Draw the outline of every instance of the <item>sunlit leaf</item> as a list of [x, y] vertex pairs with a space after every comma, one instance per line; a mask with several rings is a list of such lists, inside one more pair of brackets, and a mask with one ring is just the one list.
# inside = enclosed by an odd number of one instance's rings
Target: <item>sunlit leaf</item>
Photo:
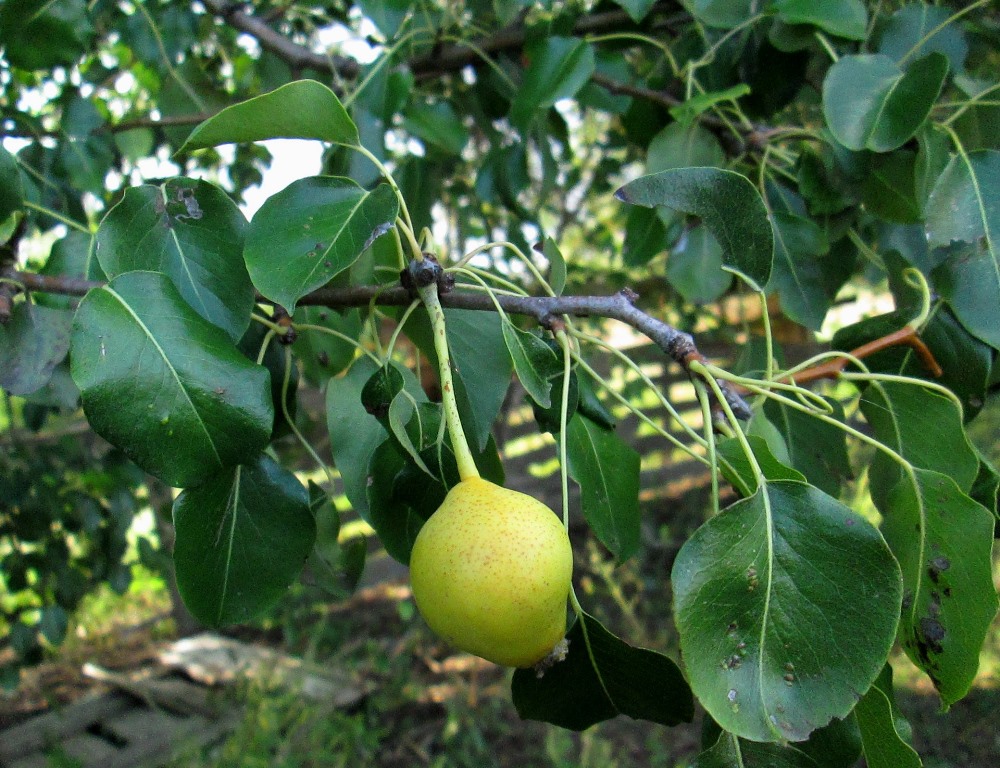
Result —
[[504, 318], [502, 329], [505, 342], [519, 380], [533, 400], [546, 409], [552, 405], [550, 393], [552, 388], [551, 378], [561, 373], [562, 365], [554, 350], [538, 336], [515, 327], [508, 319]]
[[336, 95], [327, 86], [312, 80], [299, 80], [282, 86], [268, 93], [228, 107], [201, 123], [191, 134], [181, 148], [182, 152], [211, 147], [226, 143], [253, 142], [276, 138], [316, 139], [337, 144], [359, 145], [358, 130]]
[[259, 291], [291, 312], [301, 297], [321, 286], [351, 266], [374, 241], [389, 231], [399, 211], [397, 196], [388, 185], [380, 185], [370, 192], [349, 179], [338, 177], [310, 177], [298, 180], [267, 200], [254, 217], [247, 232], [245, 256], [251, 279]]

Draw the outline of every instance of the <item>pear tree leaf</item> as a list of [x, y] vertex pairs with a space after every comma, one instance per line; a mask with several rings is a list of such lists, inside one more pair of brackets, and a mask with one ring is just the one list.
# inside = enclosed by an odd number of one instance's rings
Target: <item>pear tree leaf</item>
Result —
[[761, 286], [768, 282], [774, 254], [774, 239], [766, 208], [755, 186], [744, 176], [735, 172], [717, 168], [692, 167], [667, 170], [641, 177], [621, 187], [615, 194], [618, 199], [630, 204], [648, 207], [664, 206], [699, 216], [723, 248], [723, 259], [726, 266], [745, 275]]
[[[852, 476], [845, 432], [839, 428], [774, 400], [768, 400], [764, 406], [764, 413], [783, 438], [788, 455], [790, 466], [802, 473], [808, 482], [828, 494], [836, 498], [839, 494], [844, 480]], [[826, 399], [832, 410], [830, 416], [840, 422], [845, 420], [843, 409], [838, 400]]]
[[717, 724], [708, 717], [703, 728], [702, 743], [713, 745], [697, 756], [690, 768], [854, 768], [861, 753], [861, 737], [853, 716], [842, 720], [835, 719], [828, 725], [813, 732], [807, 741], [788, 744], [759, 743], [739, 738], [733, 734], [721, 730]]
[[141, 270], [161, 272], [168, 276], [184, 298], [202, 317], [225, 330], [234, 342], [239, 340], [248, 327], [255, 296], [243, 257], [243, 246], [247, 221], [227, 194], [217, 186], [201, 180], [177, 177], [158, 185], [143, 185], [127, 189], [121, 201], [110, 210], [102, 221], [96, 236], [95, 253], [103, 271], [110, 279], [126, 272]]
[[893, 695], [892, 668], [887, 664], [875, 683], [858, 703], [854, 712], [861, 735], [865, 760], [868, 768], [921, 768], [922, 762], [908, 741], [909, 725], [897, 710]]
[[[297, 358], [301, 362], [303, 373], [310, 382], [319, 387], [324, 387], [327, 381], [350, 366], [357, 353], [357, 346], [343, 338], [319, 331], [301, 329], [294, 346]], [[361, 332], [361, 320], [358, 310], [349, 310], [342, 313], [320, 306], [298, 306], [293, 319], [296, 325], [314, 325], [331, 329], [338, 332], [348, 339], [357, 339]]]
[[[959, 409], [951, 399], [920, 386], [891, 382], [877, 382], [867, 388], [860, 402], [861, 410], [878, 440], [916, 466], [950, 475], [963, 492], [969, 491], [978, 471], [978, 458], [964, 430]], [[879, 451], [869, 468], [872, 499], [879, 508], [885, 506], [887, 498], [904, 475], [904, 471], [896, 461]]]
[[707, 26], [730, 29], [743, 23], [754, 14], [754, 3], [750, 0], [691, 0], [688, 4], [688, 9], [691, 14]]
[[[718, 442], [717, 449], [722, 474], [741, 496], [746, 497], [752, 496], [758, 490], [758, 482], [749, 460], [739, 440], [734, 437]], [[754, 457], [767, 480], [794, 480], [805, 482], [806, 478], [798, 471], [781, 463], [773, 454], [764, 438], [757, 435], [747, 435], [747, 440], [751, 447]]]
[[617, 4], [627, 12], [632, 20], [637, 23], [641, 21], [650, 11], [655, 4], [655, 0], [615, 0]]
[[524, 79], [511, 105], [511, 121], [518, 129], [525, 131], [533, 120], [558, 101], [575, 95], [590, 78], [597, 66], [593, 46], [584, 40], [570, 37], [551, 36], [546, 38], [530, 50], [531, 61], [524, 75]]
[[780, 298], [782, 311], [795, 321], [813, 330], [820, 328], [839, 286], [834, 274], [828, 274], [829, 270], [825, 270], [829, 245], [823, 232], [817, 224], [810, 219], [777, 211], [772, 218], [775, 247], [775, 262], [767, 287], [768, 293], [777, 292]]
[[201, 317], [188, 305], [170, 279], [161, 273], [139, 271], [122, 274], [84, 296], [76, 313], [71, 338], [71, 373], [81, 392], [84, 410], [94, 431], [120, 448], [139, 466], [172, 486], [191, 487], [256, 454], [269, 443], [274, 419], [269, 373], [243, 356], [224, 331]]
[[72, 65], [88, 47], [94, 35], [94, 26], [85, 0], [63, 0], [57, 3], [39, 3], [35, 0], [8, 0], [0, 5], [0, 46], [5, 49], [5, 57], [12, 66], [26, 70], [40, 70], [62, 65], [67, 66]]
[[6, 324], [0, 324], [0, 387], [12, 395], [28, 395], [42, 389], [50, 381], [57, 366], [66, 356], [70, 346], [69, 328], [72, 321], [71, 311], [40, 306], [25, 301], [16, 303]]
[[904, 592], [900, 629], [901, 642], [909, 658], [928, 675], [938, 690], [945, 708], [966, 695], [973, 683], [979, 663], [979, 653], [997, 611], [997, 594], [993, 585], [991, 558], [995, 520], [991, 512], [967, 496], [951, 476], [927, 469], [914, 469], [913, 474], [902, 479], [883, 503], [883, 533], [902, 569]]
[[691, 692], [680, 670], [671, 659], [654, 651], [633, 647], [613, 635], [593, 617], [582, 613], [567, 635], [568, 651], [566, 658], [540, 674], [530, 669], [516, 669], [512, 682], [512, 696], [519, 715], [525, 719], [538, 720], [580, 732], [597, 723], [621, 715], [669, 726], [692, 721], [694, 710]]
[[669, 113], [674, 120], [683, 125], [691, 125], [697, 120], [699, 116], [721, 102], [732, 101], [749, 94], [751, 90], [747, 84], [742, 83], [723, 90], [703, 93], [692, 97], [678, 105], [670, 108]]
[[877, 54], [860, 54], [841, 57], [828, 71], [823, 84], [823, 108], [827, 124], [837, 141], [849, 149], [856, 151], [867, 149], [877, 152], [887, 152], [902, 146], [920, 129], [941, 91], [948, 72], [948, 60], [942, 53], [934, 52], [912, 63], [904, 70], [888, 56]]
[[679, 551], [672, 573], [676, 618], [689, 681], [696, 696], [722, 728], [742, 738], [757, 741], [800, 741], [835, 718], [844, 718], [876, 678], [895, 638], [902, 592], [898, 566], [878, 531], [850, 508], [813, 487], [798, 481], [769, 481], [752, 496], [736, 502], [700, 527]]
[[977, 450], [979, 458], [979, 470], [971, 488], [968, 493], [971, 498], [991, 512], [997, 520], [998, 527], [1000, 524], [1000, 507], [998, 503], [1000, 499], [1000, 474], [990, 461]]
[[901, 63], [909, 59], [920, 58], [932, 52], [938, 52], [946, 56], [953, 71], [961, 73], [969, 46], [964, 34], [948, 8], [919, 2], [905, 5], [895, 12], [881, 30], [876, 51]]
[[534, 334], [518, 328], [505, 316], [502, 322], [502, 330], [505, 342], [519, 380], [527, 393], [536, 403], [545, 408], [551, 407], [552, 378], [562, 373], [562, 364], [555, 352], [546, 342]]
[[247, 233], [245, 256], [251, 279], [261, 293], [292, 312], [301, 297], [325, 284], [352, 265], [371, 244], [390, 230], [399, 210], [398, 199], [390, 187], [382, 183], [369, 192], [347, 178], [318, 176], [299, 179], [266, 201], [254, 217]]
[[175, 500], [173, 511], [176, 539], [174, 554], [177, 585], [187, 607], [198, 620], [210, 626], [245, 622], [259, 615], [281, 598], [298, 575], [314, 543], [316, 531], [307, 491], [295, 477], [263, 452], [247, 463], [223, 469], [200, 485], [185, 489]]
[[367, 494], [366, 490], [372, 458], [378, 448], [388, 437], [387, 429], [362, 405], [362, 392], [365, 385], [379, 368], [369, 357], [359, 357], [344, 376], [329, 379], [326, 395], [326, 411], [331, 453], [344, 485], [344, 493], [361, 518], [369, 522]]
[[0, 224], [15, 212], [21, 210], [24, 202], [24, 196], [19, 168], [14, 157], [0, 146]]
[[[420, 450], [424, 444], [425, 432], [420, 409], [412, 398], [404, 390], [394, 395], [388, 410], [388, 423], [392, 433], [404, 451], [421, 470], [432, 477], [436, 477], [427, 466], [420, 455]], [[416, 444], [411, 437], [408, 430], [411, 420], [417, 425], [418, 436]]]
[[[490, 439], [493, 424], [499, 412], [511, 381], [513, 364], [507, 349], [499, 316], [495, 313], [470, 310], [444, 309], [458, 405], [462, 423], [474, 452], [484, 450]], [[426, 312], [417, 312], [411, 317], [406, 326], [406, 333], [427, 357], [437, 371], [438, 361]]]
[[696, 304], [708, 304], [720, 298], [732, 283], [732, 275], [723, 270], [723, 251], [714, 235], [704, 226], [698, 225], [685, 233], [684, 237], [671, 251], [666, 264], [665, 275], [668, 281], [686, 301]]
[[775, 5], [777, 16], [782, 22], [792, 25], [810, 25], [835, 36], [852, 40], [863, 40], [867, 37], [868, 17], [866, 8], [862, 0], [837, 0], [818, 3], [811, 0], [776, 0]]
[[1000, 350], [1000, 328], [995, 321], [995, 308], [1000, 305], [1000, 150], [982, 150], [957, 155], [949, 162], [935, 184], [928, 201], [926, 226], [929, 245], [933, 247], [960, 241], [969, 243], [972, 247], [958, 256], [951, 257], [934, 271], [935, 282], [960, 321], [971, 334]]
[[917, 197], [916, 180], [916, 154], [910, 151], [900, 149], [893, 152], [873, 157], [871, 170], [862, 181], [861, 188], [862, 202], [871, 213], [885, 220], [904, 224], [921, 222], [923, 218], [920, 201]]
[[566, 261], [555, 241], [550, 237], [546, 237], [542, 247], [542, 252], [549, 263], [549, 278], [550, 286], [556, 296], [561, 295], [566, 286], [567, 274], [567, 266]]
[[328, 87], [316, 81], [307, 79], [291, 82], [265, 94], [225, 108], [196, 127], [180, 149], [182, 153], [229, 143], [254, 142], [277, 138], [315, 139], [341, 145], [359, 146], [358, 130], [338, 98]]
[[575, 414], [567, 426], [568, 473], [581, 488], [581, 501], [585, 518], [597, 537], [614, 555], [618, 562], [624, 562], [638, 550], [640, 542], [640, 511], [638, 498], [640, 483], [640, 455], [613, 431], [606, 429], [580, 414]]

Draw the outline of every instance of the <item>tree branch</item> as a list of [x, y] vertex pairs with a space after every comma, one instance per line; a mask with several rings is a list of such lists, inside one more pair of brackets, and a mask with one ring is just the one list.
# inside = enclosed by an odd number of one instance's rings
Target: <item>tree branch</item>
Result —
[[[695, 344], [692, 336], [646, 313], [634, 304], [638, 296], [627, 288], [611, 296], [556, 296], [526, 297], [501, 294], [495, 297], [505, 312], [530, 316], [546, 328], [557, 322], [561, 316], [602, 317], [622, 322], [644, 334], [687, 371], [691, 362], [705, 360]], [[342, 288], [321, 288], [301, 298], [298, 305], [326, 306], [335, 309], [373, 305], [385, 306], [407, 306], [414, 300], [411, 292], [400, 286], [383, 286], [367, 285]], [[101, 282], [65, 277], [22, 272], [13, 272], [10, 277], [25, 286], [26, 290], [83, 296], [88, 290], [102, 286]], [[469, 291], [454, 290], [440, 295], [441, 304], [447, 308], [495, 312], [494, 300], [486, 294]], [[739, 418], [751, 418], [751, 411], [740, 395], [725, 382], [719, 381], [726, 398]], [[270, 302], [258, 294], [257, 301]]]
[[201, 0], [206, 8], [234, 28], [250, 35], [258, 41], [263, 49], [279, 57], [294, 69], [310, 69], [338, 74], [346, 78], [355, 78], [360, 72], [360, 65], [353, 59], [341, 56], [328, 56], [311, 51], [310, 49], [291, 40], [272, 28], [264, 21], [243, 11], [241, 3], [230, 3], [217, 0]]

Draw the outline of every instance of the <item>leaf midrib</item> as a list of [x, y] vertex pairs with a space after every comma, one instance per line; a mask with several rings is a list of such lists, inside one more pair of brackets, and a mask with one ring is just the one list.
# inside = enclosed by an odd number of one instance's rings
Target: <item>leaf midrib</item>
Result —
[[195, 417], [196, 422], [205, 435], [206, 441], [211, 449], [218, 466], [223, 466], [224, 464], [216, 449], [214, 442], [208, 430], [179, 375], [166, 353], [144, 321], [139, 317], [124, 298], [109, 286], [105, 285], [103, 289], [117, 300], [133, 319], [159, 354], [183, 395]]

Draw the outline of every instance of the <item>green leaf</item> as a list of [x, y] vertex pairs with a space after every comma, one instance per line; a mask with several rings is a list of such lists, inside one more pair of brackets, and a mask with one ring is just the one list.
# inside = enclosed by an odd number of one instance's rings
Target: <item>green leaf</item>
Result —
[[928, 674], [938, 691], [945, 709], [966, 695], [973, 683], [979, 663], [979, 654], [997, 610], [997, 594], [992, 581], [993, 514], [967, 496], [951, 477], [931, 470], [914, 469], [915, 484], [909, 475], [897, 484], [881, 509], [884, 517], [882, 530], [898, 561], [903, 574], [904, 594], [900, 628], [901, 642], [911, 660]]
[[[461, 419], [473, 450], [484, 450], [491, 437], [491, 431], [511, 381], [513, 365], [505, 343], [501, 322], [496, 313], [471, 310], [446, 309], [445, 314], [449, 347], [452, 361], [456, 392]], [[410, 317], [406, 327], [406, 333], [429, 359], [436, 371], [438, 364], [426, 312], [419, 312]]]
[[[861, 410], [878, 440], [916, 466], [950, 475], [964, 493], [969, 491], [978, 471], [978, 458], [964, 430], [959, 409], [951, 399], [920, 386], [891, 382], [877, 382], [867, 388], [860, 402]], [[904, 476], [904, 471], [897, 462], [879, 452], [870, 464], [871, 493], [873, 501], [882, 509], [888, 496]]]
[[247, 232], [245, 256], [251, 279], [260, 292], [292, 312], [297, 301], [351, 266], [376, 239], [389, 232], [399, 211], [398, 199], [390, 187], [382, 183], [370, 192], [347, 178], [319, 176], [297, 180], [266, 201], [254, 217]]
[[691, 0], [687, 4], [688, 9], [693, 16], [710, 27], [733, 28], [743, 23], [754, 14], [754, 2], [750, 0]]
[[[548, 382], [551, 388], [550, 406], [544, 407], [533, 399], [531, 404], [535, 420], [540, 431], [556, 434], [561, 430], [561, 409], [565, 379], [560, 362], [559, 369], [550, 376]], [[579, 378], [575, 370], [571, 370], [568, 380], [567, 409], [567, 422], [572, 419], [578, 408], [580, 395], [579, 386]]]
[[951, 11], [946, 7], [929, 5], [916, 1], [897, 10], [882, 28], [876, 51], [901, 63], [935, 52], [941, 53], [948, 58], [951, 69], [956, 72], [962, 71], [968, 50], [968, 44]]
[[702, 744], [714, 742], [711, 747], [698, 755], [690, 768], [854, 768], [861, 753], [861, 738], [852, 716], [843, 720], [835, 720], [828, 725], [813, 732], [807, 741], [783, 745], [748, 741], [721, 730], [709, 717], [703, 727]]
[[655, 4], [656, 0], [615, 0], [616, 4], [626, 10], [632, 20], [637, 23], [643, 20], [648, 14]]
[[633, 267], [640, 267], [645, 265], [658, 255], [666, 250], [668, 245], [666, 230], [655, 210], [636, 207], [629, 209], [625, 225], [625, 235], [622, 250], [624, 264]]
[[709, 304], [722, 296], [732, 283], [732, 275], [723, 270], [723, 251], [716, 238], [706, 227], [699, 225], [688, 231], [682, 239], [671, 251], [667, 260], [665, 274], [670, 283], [686, 301], [696, 304]]
[[582, 39], [553, 36], [545, 39], [529, 51], [530, 64], [524, 74], [524, 79], [512, 103], [510, 116], [513, 123], [522, 132], [548, 108], [561, 99], [573, 97], [589, 79], [596, 67], [594, 47]]
[[299, 80], [282, 86], [268, 93], [228, 107], [201, 123], [189, 136], [179, 151], [183, 153], [228, 143], [254, 142], [277, 138], [315, 139], [348, 146], [359, 146], [358, 130], [338, 98], [327, 86], [312, 80]]
[[562, 294], [566, 286], [567, 274], [567, 265], [565, 260], [555, 241], [550, 237], [546, 237], [543, 244], [542, 252], [549, 264], [549, 282], [554, 294], [558, 296]]
[[516, 669], [512, 682], [512, 696], [519, 715], [524, 719], [539, 720], [572, 730], [581, 731], [599, 722], [621, 715], [669, 726], [692, 721], [694, 710], [691, 692], [676, 664], [665, 656], [650, 650], [633, 647], [613, 635], [593, 617], [583, 613], [567, 634], [568, 653], [566, 658], [540, 674], [528, 669]]
[[[947, 133], [929, 124], [917, 134], [919, 148], [916, 156], [914, 174], [914, 191], [922, 216], [928, 213], [927, 204], [934, 186], [950, 160], [950, 139]], [[920, 230], [923, 236], [923, 226]]]
[[977, 451], [980, 461], [979, 470], [976, 478], [968, 494], [971, 498], [991, 512], [1000, 524], [1000, 474], [990, 461]]
[[26, 395], [38, 391], [49, 382], [57, 365], [65, 358], [70, 345], [69, 328], [73, 315], [68, 311], [41, 306], [26, 301], [16, 303], [7, 324], [0, 324], [0, 387], [12, 395]]
[[672, 122], [653, 137], [647, 150], [646, 165], [646, 172], [650, 174], [673, 169], [691, 167], [722, 167], [725, 162], [725, 155], [715, 135], [698, 124], [685, 125], [678, 122]]
[[867, 37], [868, 15], [863, 0], [828, 0], [818, 3], [813, 0], [776, 0], [775, 5], [778, 19], [788, 24], [813, 26], [832, 35], [852, 40], [863, 40]]
[[948, 71], [948, 59], [939, 53], [932, 53], [908, 65], [905, 72], [888, 56], [867, 54], [844, 56], [827, 71], [823, 87], [823, 106], [827, 124], [836, 139], [847, 148], [858, 151], [866, 148], [880, 153], [890, 151], [905, 144], [921, 127], [939, 95]]
[[4, 221], [15, 212], [22, 209], [24, 196], [19, 168], [14, 157], [0, 146], [0, 222]]
[[[791, 466], [803, 474], [809, 483], [835, 498], [839, 495], [844, 480], [853, 476], [847, 450], [846, 433], [841, 429], [769, 398], [764, 405], [764, 412], [769, 420], [783, 437]], [[832, 410], [829, 416], [843, 423], [846, 419], [839, 401], [827, 398]]]
[[354, 508], [363, 519], [368, 520], [367, 484], [369, 471], [375, 451], [387, 439], [387, 431], [363, 406], [361, 397], [364, 386], [379, 367], [367, 357], [361, 357], [355, 362], [344, 376], [330, 379], [327, 386], [326, 399], [326, 411], [331, 451], [344, 485], [344, 492]]
[[577, 414], [567, 424], [567, 448], [569, 474], [581, 488], [581, 505], [588, 524], [598, 538], [614, 555], [618, 562], [624, 562], [638, 550], [640, 542], [640, 510], [638, 497], [640, 485], [640, 455], [616, 434]]
[[0, 47], [5, 48], [4, 56], [12, 66], [27, 70], [38, 70], [71, 65], [81, 56], [93, 37], [94, 30], [85, 0], [61, 0], [57, 2], [40, 3], [35, 0], [7, 0], [0, 4]]
[[296, 478], [263, 452], [250, 462], [219, 471], [200, 485], [183, 491], [175, 500], [173, 514], [176, 537], [174, 556], [177, 585], [185, 604], [194, 616], [209, 626], [246, 622], [259, 615], [282, 597], [297, 577], [313, 545], [316, 532], [306, 490]]
[[[355, 358], [357, 347], [346, 339], [316, 330], [304, 329], [299, 333], [294, 347], [296, 354], [302, 365], [303, 373], [310, 382], [322, 388], [330, 378], [347, 368]], [[294, 316], [295, 325], [315, 325], [336, 331], [350, 339], [357, 339], [361, 333], [361, 320], [357, 310], [349, 310], [343, 313], [320, 306], [298, 306]]]
[[772, 217], [775, 251], [774, 267], [767, 285], [767, 293], [779, 293], [782, 311], [793, 320], [813, 330], [819, 330], [840, 286], [836, 273], [837, 265], [833, 259], [827, 258], [829, 245], [823, 232], [816, 223], [809, 219], [777, 211]]
[[469, 133], [461, 119], [456, 113], [452, 105], [445, 101], [417, 101], [407, 108], [403, 116], [403, 127], [408, 131], [422, 140], [425, 144], [451, 155], [460, 155], [469, 139]]
[[935, 271], [935, 282], [960, 321], [973, 335], [1000, 350], [1000, 324], [996, 323], [995, 308], [1000, 305], [1000, 173], [1000, 150], [983, 150], [954, 157], [940, 176], [931, 193], [927, 207], [927, 234], [930, 247], [946, 245], [953, 241], [983, 244], [948, 260]]
[[235, 343], [248, 328], [255, 295], [243, 258], [243, 244], [247, 221], [226, 193], [213, 184], [189, 178], [173, 178], [160, 185], [144, 185], [127, 189], [121, 201], [110, 210], [101, 223], [96, 236], [96, 257], [109, 279], [130, 271], [143, 270], [161, 272], [169, 277], [185, 300], [204, 318], [223, 329]]
[[887, 664], [875, 683], [858, 703], [855, 709], [855, 715], [861, 734], [864, 756], [868, 768], [921, 768], [922, 762], [900, 730], [908, 731], [908, 725], [896, 708], [893, 695], [892, 668]]
[[722, 246], [725, 264], [761, 285], [767, 284], [774, 253], [774, 240], [766, 208], [756, 188], [745, 176], [731, 171], [715, 168], [678, 168], [641, 177], [620, 188], [615, 194], [618, 199], [630, 204], [648, 207], [664, 206], [699, 216]]
[[684, 125], [689, 125], [694, 123], [700, 115], [712, 108], [718, 103], [735, 100], [750, 93], [750, 88], [745, 82], [723, 90], [702, 93], [692, 97], [678, 105], [670, 108], [669, 113], [674, 120]]
[[[286, 369], [286, 353], [290, 352], [289, 347], [276, 341], [272, 335], [260, 363], [269, 372], [271, 398], [275, 415], [274, 425], [272, 431], [272, 440], [291, 433], [289, 422], [285, 417], [282, 407], [282, 398], [284, 389], [284, 409], [288, 412], [291, 422], [295, 420], [298, 404], [299, 369], [293, 362], [289, 368], [287, 389], [284, 384]], [[237, 344], [239, 350], [249, 361], [257, 361], [263, 342], [268, 336], [268, 329], [260, 323], [253, 323]]]
[[361, 0], [357, 4], [367, 18], [371, 20], [387, 39], [393, 39], [407, 15], [413, 8], [413, 4], [405, 0]]
[[[758, 491], [758, 482], [753, 468], [739, 440], [733, 437], [719, 442], [716, 451], [720, 461], [720, 469], [724, 477], [743, 498], [751, 496]], [[775, 457], [764, 438], [757, 435], [748, 435], [747, 439], [750, 445], [754, 456], [766, 480], [794, 480], [804, 482], [805, 478], [800, 472], [782, 463]]]
[[672, 571], [677, 626], [690, 683], [698, 699], [725, 730], [752, 741], [802, 740], [835, 717], [845, 717], [878, 675], [895, 637], [901, 594], [898, 567], [878, 531], [846, 506], [809, 485], [792, 481], [771, 481], [750, 497], [737, 502], [699, 528], [680, 550]]
[[513, 325], [508, 318], [503, 317], [502, 330], [505, 342], [512, 359], [515, 371], [524, 389], [535, 402], [545, 408], [551, 407], [552, 403], [550, 393], [552, 386], [551, 378], [561, 373], [562, 365], [554, 350], [543, 340], [535, 334], [520, 329]]
[[94, 431], [121, 448], [139, 466], [172, 486], [193, 486], [260, 451], [270, 439], [274, 417], [268, 372], [245, 358], [222, 330], [195, 314], [166, 275], [149, 272], [131, 272], [118, 276], [106, 285], [89, 291], [77, 310], [71, 338], [71, 368], [74, 381], [80, 389], [85, 412]]
[[901, 223], [915, 223], [921, 221], [923, 217], [920, 202], [917, 198], [916, 183], [916, 154], [906, 150], [898, 150], [891, 153], [875, 157], [870, 171], [861, 184], [861, 201], [871, 213], [886, 220]]

